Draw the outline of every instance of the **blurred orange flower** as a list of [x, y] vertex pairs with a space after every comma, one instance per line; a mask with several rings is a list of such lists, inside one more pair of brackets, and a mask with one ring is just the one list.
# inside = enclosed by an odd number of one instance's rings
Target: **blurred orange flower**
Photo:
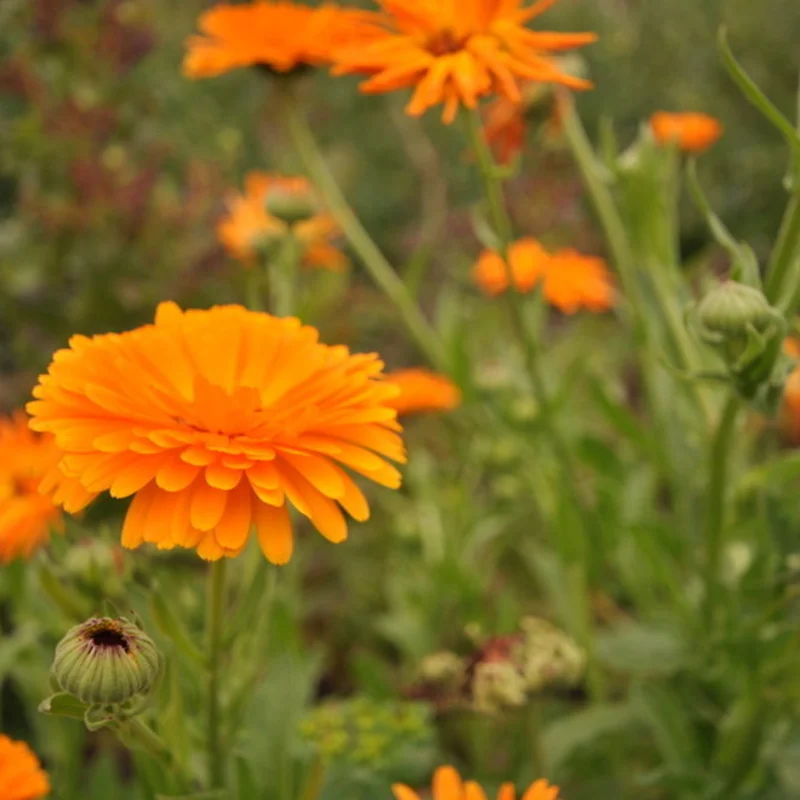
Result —
[[[795, 445], [800, 444], [800, 364], [791, 373], [785, 385], [779, 421], [781, 431], [788, 441]], [[800, 361], [800, 340], [793, 338], [787, 338], [784, 343], [784, 352], [789, 356]]]
[[657, 112], [650, 118], [650, 127], [658, 144], [667, 145], [674, 142], [685, 152], [699, 153], [707, 149], [712, 145], [722, 136], [723, 130], [722, 124], [716, 118], [700, 113], [679, 113]]
[[355, 43], [377, 33], [372, 14], [354, 9], [344, 9], [331, 4], [316, 8], [292, 2], [262, 0], [254, 3], [238, 5], [220, 4], [209, 9], [199, 16], [198, 27], [202, 34], [189, 37], [183, 67], [184, 74], [191, 78], [213, 77], [237, 68], [264, 65], [281, 73], [306, 65], [321, 65], [329, 62], [333, 50], [349, 43]]
[[167, 301], [158, 306], [155, 323], [125, 333], [71, 338], [70, 347], [56, 353], [47, 374], [41, 376], [28, 407], [34, 429], [53, 433], [62, 452], [61, 470], [93, 493], [106, 491], [118, 498], [133, 496], [122, 531], [122, 545], [131, 549], [150, 541], [162, 549], [193, 548], [207, 561], [240, 554], [254, 525], [264, 554], [272, 563], [287, 563], [294, 547], [289, 503], [333, 543], [347, 538], [347, 525], [340, 506], [361, 522], [370, 516], [365, 497], [341, 464], [386, 487], [398, 488], [401, 474], [384, 459], [404, 462], [405, 454], [395, 410], [388, 405], [398, 389], [382, 379], [382, 363], [375, 354], [351, 355], [346, 347], [321, 345], [317, 331], [293, 318], [279, 318], [233, 306], [185, 311]]
[[[584, 255], [573, 249], [564, 249], [551, 254], [536, 239], [524, 238], [513, 243], [509, 249], [509, 261], [516, 291], [528, 293], [541, 282], [544, 296], [549, 303], [567, 314], [572, 314], [582, 308], [598, 312], [605, 311], [612, 307], [614, 300], [614, 286], [612, 277], [604, 261], [600, 258]], [[481, 255], [473, 269], [473, 278], [479, 287], [488, 295], [498, 295], [509, 289], [509, 278], [507, 266], [498, 252], [487, 249]]]
[[388, 405], [394, 408], [399, 415], [429, 411], [452, 410], [461, 404], [461, 392], [453, 381], [446, 376], [421, 368], [409, 368], [386, 373], [386, 380], [399, 387], [400, 393], [388, 401]]
[[41, 494], [40, 486], [47, 476], [53, 473], [59, 459], [59, 452], [51, 436], [40, 436], [29, 430], [27, 417], [21, 412], [9, 417], [0, 417], [0, 563], [7, 563], [18, 557], [28, 558], [48, 537], [51, 528], [61, 528], [62, 522], [61, 515], [53, 499], [53, 492], [58, 490], [60, 498], [76, 496], [81, 499], [87, 496], [75, 482], [60, 479], [56, 471], [55, 481], [48, 481], [48, 494]]
[[348, 259], [331, 243], [339, 237], [339, 229], [331, 215], [318, 210], [312, 187], [306, 179], [301, 177], [287, 177], [259, 172], [252, 172], [246, 177], [244, 194], [232, 193], [227, 200], [228, 214], [220, 220], [217, 229], [218, 238], [232, 255], [246, 263], [251, 263], [255, 258], [259, 247], [272, 241], [277, 241], [290, 234], [295, 237], [301, 248], [303, 265], [341, 271], [347, 267]]
[[414, 87], [414, 93], [406, 111], [411, 115], [419, 116], [432, 107], [444, 103], [443, 121], [449, 124], [454, 120], [461, 105], [476, 109], [480, 97], [500, 93], [514, 103], [521, 102], [519, 80], [556, 83], [579, 89], [591, 88], [591, 83], [563, 72], [552, 57], [553, 53], [586, 45], [597, 40], [595, 33], [560, 33], [531, 31], [524, 24], [551, 8], [557, 0], [539, 0], [531, 6], [526, 5], [527, 0], [378, 0], [386, 19], [382, 33], [337, 49], [334, 54], [335, 74], [357, 73], [373, 76], [361, 86], [363, 92], [373, 94]]
[[47, 775], [42, 769], [36, 756], [26, 743], [12, 740], [7, 736], [0, 733], [0, 799], [5, 800], [36, 800], [47, 795], [50, 791], [50, 786]]
[[[486, 800], [486, 795], [483, 789], [476, 783], [472, 781], [463, 782], [455, 768], [444, 766], [437, 769], [433, 779], [432, 796], [433, 800]], [[559, 787], [551, 786], [546, 780], [538, 780], [529, 786], [522, 796], [522, 800], [558, 800]], [[420, 800], [420, 795], [409, 787], [402, 784], [396, 784], [392, 787], [396, 800]], [[512, 784], [506, 783], [498, 791], [497, 800], [515, 800], [516, 792]]]

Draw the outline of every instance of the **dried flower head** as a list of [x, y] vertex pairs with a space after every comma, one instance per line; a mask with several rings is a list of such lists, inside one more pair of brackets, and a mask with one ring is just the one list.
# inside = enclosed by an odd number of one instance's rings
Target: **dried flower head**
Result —
[[[463, 781], [456, 770], [449, 766], [438, 767], [434, 775], [431, 793], [433, 800], [486, 800], [486, 794], [478, 784], [472, 781]], [[558, 787], [552, 786], [545, 780], [538, 780], [529, 786], [522, 796], [522, 800], [558, 800]], [[392, 787], [396, 800], [420, 800], [420, 795], [409, 787], [402, 784], [396, 784]], [[516, 792], [513, 784], [507, 783], [498, 790], [497, 800], [515, 800]]]
[[[564, 249], [551, 254], [535, 239], [523, 238], [512, 244], [508, 253], [511, 274], [517, 291], [525, 293], [529, 292], [541, 283], [545, 299], [566, 314], [573, 314], [582, 308], [596, 312], [605, 311], [612, 307], [614, 300], [614, 286], [612, 277], [604, 261], [600, 258], [584, 255], [573, 249]], [[479, 287], [488, 295], [498, 295], [509, 289], [509, 270], [501, 255], [493, 250], [484, 250], [473, 270], [473, 278]]]
[[7, 736], [0, 733], [0, 799], [5, 800], [36, 800], [47, 795], [50, 791], [49, 781], [36, 756], [26, 743], [12, 740]]
[[261, 0], [257, 2], [238, 5], [219, 4], [201, 14], [197, 25], [202, 34], [189, 37], [183, 68], [184, 74], [191, 78], [213, 77], [238, 68], [262, 65], [278, 72], [287, 72], [306, 65], [316, 66], [330, 62], [333, 51], [352, 42], [356, 43], [374, 34], [375, 25], [371, 14], [330, 4], [315, 9], [295, 2]]
[[69, 348], [57, 352], [47, 374], [41, 376], [29, 408], [34, 429], [53, 433], [63, 456], [59, 467], [92, 494], [108, 490], [113, 497], [133, 497], [123, 528], [122, 544], [130, 549], [150, 541], [161, 548], [194, 547], [202, 558], [212, 560], [240, 554], [254, 525], [265, 557], [278, 564], [290, 560], [294, 538], [287, 504], [295, 506], [329, 541], [342, 542], [348, 533], [340, 505], [359, 521], [369, 518], [368, 502], [342, 465], [384, 486], [398, 488], [401, 474], [384, 459], [404, 462], [405, 454], [395, 410], [387, 403], [398, 391], [382, 379], [382, 363], [375, 354], [351, 355], [346, 347], [321, 345], [317, 331], [293, 318], [279, 318], [233, 306], [184, 311], [169, 301], [158, 306], [155, 323], [125, 333], [72, 338]]
[[461, 404], [461, 392], [453, 381], [446, 376], [421, 368], [410, 368], [387, 373], [386, 380], [392, 383], [399, 388], [399, 394], [388, 402], [396, 410], [399, 416], [419, 412], [453, 410]]
[[407, 110], [410, 115], [419, 116], [433, 106], [444, 104], [443, 121], [448, 124], [454, 120], [460, 107], [476, 108], [481, 97], [500, 93], [516, 104], [521, 100], [519, 82], [524, 80], [561, 84], [576, 89], [591, 88], [590, 82], [562, 71], [553, 57], [555, 53], [589, 44], [598, 38], [592, 33], [554, 33], [529, 30], [525, 24], [551, 7], [557, 0], [539, 0], [529, 7], [524, 0], [378, 0], [385, 15], [385, 23], [381, 34], [336, 50], [334, 57], [336, 74], [358, 73], [372, 76], [361, 87], [364, 93], [383, 93], [403, 88], [415, 88]]
[[316, 267], [339, 271], [347, 267], [347, 257], [332, 244], [339, 236], [339, 228], [330, 214], [320, 211], [315, 193], [307, 180], [302, 177], [287, 177], [252, 171], [246, 178], [244, 194], [232, 193], [227, 200], [228, 212], [220, 221], [217, 230], [219, 239], [232, 255], [247, 264], [252, 263], [258, 253], [291, 235], [300, 247], [303, 265], [311, 268]]
[[102, 705], [121, 704], [147, 693], [153, 685], [159, 673], [161, 658], [152, 640], [138, 627], [124, 618], [92, 618], [70, 630], [57, 645], [51, 674], [59, 687], [85, 703]]
[[[60, 529], [62, 525], [61, 514], [53, 499], [53, 493], [58, 492], [60, 497], [84, 498], [86, 494], [76, 482], [61, 478], [55, 469], [60, 456], [52, 436], [39, 436], [29, 429], [27, 417], [21, 412], [9, 417], [0, 417], [0, 564], [9, 562], [18, 557], [28, 558], [47, 538], [51, 529]], [[47, 491], [44, 495], [40, 490], [44, 479]]]
[[679, 113], [657, 112], [650, 118], [650, 128], [658, 144], [667, 145], [676, 143], [681, 150], [693, 153], [699, 153], [707, 149], [717, 141], [723, 134], [722, 124], [716, 118], [700, 113]]

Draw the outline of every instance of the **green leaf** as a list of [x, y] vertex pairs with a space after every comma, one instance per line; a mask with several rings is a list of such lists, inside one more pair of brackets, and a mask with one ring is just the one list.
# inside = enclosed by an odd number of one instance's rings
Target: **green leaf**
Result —
[[756, 107], [767, 120], [781, 133], [795, 152], [800, 156], [800, 136], [794, 126], [767, 97], [736, 60], [728, 44], [726, 28], [721, 27], [718, 36], [718, 45], [723, 64], [731, 77], [751, 104]]
[[38, 707], [38, 712], [56, 716], [64, 716], [79, 719], [83, 719], [88, 706], [70, 694], [65, 692], [59, 692], [47, 698], [40, 703]]
[[47, 565], [43, 564], [39, 570], [39, 578], [42, 589], [67, 617], [77, 622], [85, 620], [88, 616], [90, 611], [84, 599], [77, 593], [69, 590]]
[[549, 773], [556, 773], [579, 749], [590, 745], [600, 738], [640, 723], [638, 718], [631, 706], [627, 703], [614, 705], [598, 705], [559, 719], [545, 727], [542, 737], [542, 745], [546, 757]]
[[603, 631], [596, 636], [596, 656], [605, 666], [622, 674], [641, 675], [672, 675], [687, 664], [688, 652], [683, 641], [672, 631], [665, 629], [652, 628], [635, 622], [625, 622], [609, 630]]
[[158, 586], [154, 586], [150, 599], [150, 611], [154, 622], [161, 632], [174, 643], [178, 651], [193, 661], [204, 664], [204, 656], [200, 649], [196, 646], [181, 622], [175, 617], [165, 600]]
[[632, 702], [640, 717], [650, 730], [666, 764], [675, 772], [687, 772], [692, 765], [698, 766], [700, 762], [702, 750], [690, 718], [680, 697], [667, 686], [653, 682], [646, 683], [640, 682], [633, 686], [630, 696]]
[[116, 720], [116, 715], [109, 713], [105, 707], [98, 705], [93, 705], [86, 708], [83, 719], [88, 730], [93, 732], [113, 724]]

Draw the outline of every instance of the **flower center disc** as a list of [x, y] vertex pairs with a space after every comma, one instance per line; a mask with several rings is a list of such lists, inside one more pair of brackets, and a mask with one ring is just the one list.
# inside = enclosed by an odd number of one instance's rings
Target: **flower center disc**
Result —
[[458, 36], [454, 30], [450, 28], [446, 28], [431, 35], [428, 39], [425, 46], [428, 51], [435, 56], [439, 57], [459, 52], [463, 50], [468, 38], [464, 36]]
[[126, 637], [123, 633], [117, 630], [109, 628], [102, 628], [91, 633], [90, 638], [93, 644], [98, 647], [105, 648], [120, 648], [129, 653], [130, 647]]

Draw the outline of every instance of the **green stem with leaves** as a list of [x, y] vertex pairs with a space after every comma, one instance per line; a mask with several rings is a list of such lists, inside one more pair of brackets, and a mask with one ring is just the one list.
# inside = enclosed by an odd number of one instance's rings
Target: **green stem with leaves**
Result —
[[402, 280], [365, 229], [345, 198], [317, 143], [306, 118], [299, 106], [292, 86], [284, 86], [280, 92], [281, 112], [294, 146], [328, 209], [374, 281], [394, 305], [416, 343], [435, 367], [447, 371], [447, 358], [442, 342], [434, 329], [426, 319], [414, 298]]
[[226, 558], [210, 563], [209, 570], [207, 605], [207, 667], [208, 671], [207, 724], [207, 751], [209, 784], [212, 789], [224, 786], [224, 757], [221, 747], [221, 735], [220, 664], [222, 652], [222, 634], [225, 600]]
[[731, 394], [724, 407], [711, 447], [705, 520], [706, 570], [706, 612], [708, 621], [711, 622], [717, 605], [721, 588], [721, 572], [725, 538], [725, 501], [731, 451], [740, 405], [740, 401], [736, 395]]

